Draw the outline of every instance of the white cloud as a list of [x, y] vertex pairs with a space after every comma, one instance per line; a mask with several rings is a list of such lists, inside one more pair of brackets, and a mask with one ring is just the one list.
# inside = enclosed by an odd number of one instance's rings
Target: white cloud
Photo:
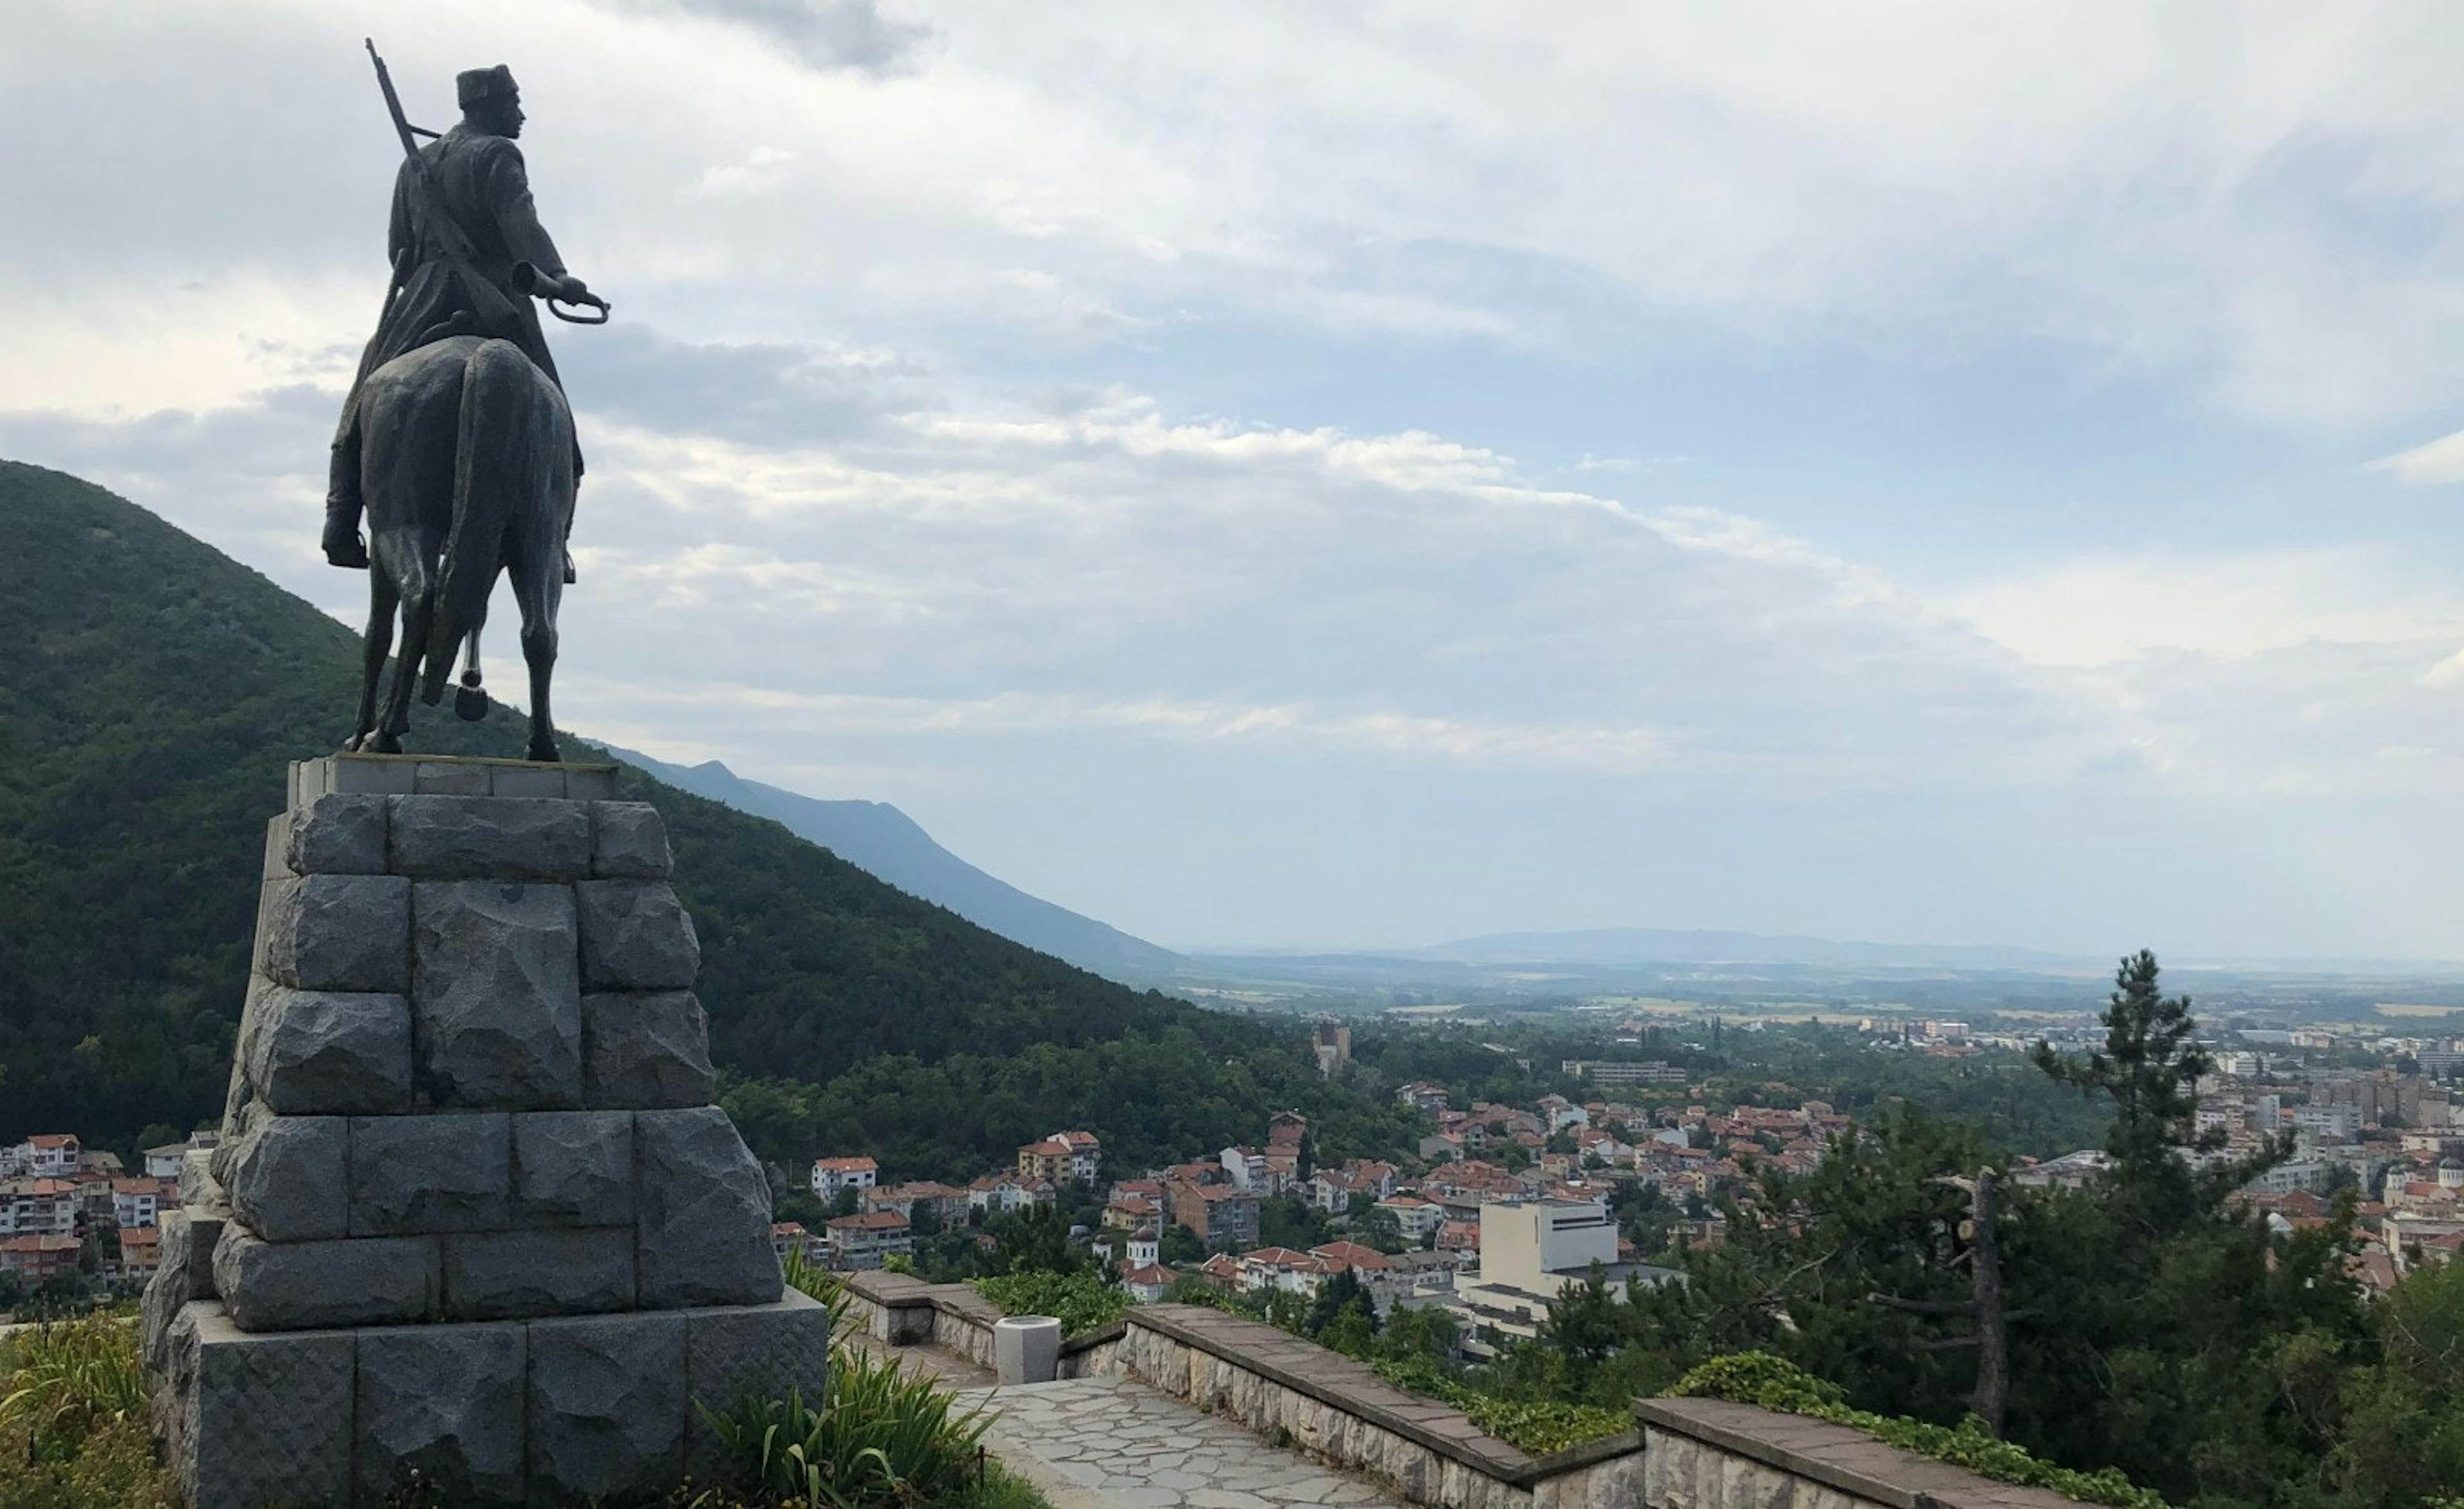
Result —
[[2223, 555], [2153, 555], [2081, 560], [1959, 594], [1947, 605], [2031, 662], [2049, 666], [2101, 667], [2171, 650], [2234, 660], [2314, 643], [2398, 644], [2464, 638], [2464, 601], [2441, 586], [2409, 580], [2412, 570], [2387, 551], [2358, 546]]
[[[1944, 356], [2025, 338], [2060, 343], [2082, 370], [2181, 374], [2233, 409], [2299, 426], [2365, 426], [2451, 404], [2464, 376], [2464, 243], [2450, 230], [2464, 185], [2464, 109], [2447, 77], [2464, 17], [2398, 5], [2236, 12], [2229, 29], [2146, 9], [2082, 28], [2057, 11], [1984, 17], [1952, 0], [1877, 12], [1599, 10], [1538, 15], [1470, 5], [1353, 13], [1272, 3], [1190, 16], [1136, 7], [800, 6], [439, 0], [392, 59], [418, 113], [435, 116], [450, 72], [478, 55], [516, 57], [535, 96], [531, 152], [545, 211], [579, 266], [620, 297], [745, 299], [734, 335], [816, 334], [835, 315], [992, 321], [1120, 340], [1189, 314], [1583, 348], [1604, 301], [1703, 317], [1750, 339], [1838, 340]], [[0, 123], [22, 148], [0, 164], [0, 193], [45, 235], [0, 248], [0, 289], [101, 312], [182, 264], [240, 265], [277, 286], [373, 278], [390, 147], [355, 50], [382, 6], [266, 1], [205, 9], [155, 3], [104, 28], [90, 8], [35, 4], [0, 66]], [[365, 314], [353, 303], [307, 342], [352, 341]]]
[[2408, 485], [2436, 485], [2464, 481], [2464, 431], [2457, 431], [2410, 448], [2369, 462], [2365, 470], [2387, 474]]

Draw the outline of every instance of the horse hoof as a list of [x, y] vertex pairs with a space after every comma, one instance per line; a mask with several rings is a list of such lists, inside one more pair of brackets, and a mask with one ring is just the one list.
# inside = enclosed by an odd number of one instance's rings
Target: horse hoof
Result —
[[534, 744], [530, 749], [528, 757], [531, 761], [540, 763], [561, 763], [561, 754], [553, 742], [543, 745]]
[[457, 717], [463, 721], [475, 722], [485, 719], [490, 711], [490, 698], [484, 689], [474, 687], [466, 686], [455, 689], [454, 711]]

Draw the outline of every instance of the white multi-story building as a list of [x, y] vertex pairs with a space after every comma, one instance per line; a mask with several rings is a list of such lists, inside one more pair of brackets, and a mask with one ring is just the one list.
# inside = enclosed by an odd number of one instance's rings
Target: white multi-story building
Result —
[[176, 1184], [169, 1180], [155, 1178], [124, 1178], [111, 1181], [113, 1220], [122, 1230], [155, 1227], [161, 1209], [178, 1204]]
[[888, 1256], [911, 1254], [913, 1250], [911, 1224], [906, 1215], [893, 1211], [875, 1211], [830, 1218], [825, 1222], [825, 1241], [830, 1266], [845, 1270], [878, 1269]]
[[2240, 1188], [2250, 1194], [2282, 1194], [2299, 1191], [2321, 1192], [2333, 1189], [2344, 1172], [2343, 1165], [2323, 1159], [2307, 1159], [2284, 1162], [2269, 1169]]
[[1083, 1130], [1066, 1130], [1053, 1133], [1045, 1140], [1063, 1145], [1067, 1150], [1067, 1162], [1062, 1173], [1063, 1178], [1091, 1189], [1097, 1181], [1101, 1156], [1101, 1143], [1093, 1133]]
[[2313, 1104], [2295, 1107], [2294, 1122], [2297, 1129], [2321, 1140], [2332, 1141], [2348, 1141], [2358, 1136], [2362, 1124], [2362, 1114], [2358, 1107], [2349, 1104]]
[[65, 1180], [51, 1178], [22, 1178], [0, 1183], [0, 1236], [66, 1236], [74, 1233], [77, 1200], [77, 1186]]
[[15, 1175], [42, 1178], [73, 1178], [81, 1170], [82, 1148], [77, 1137], [68, 1134], [46, 1134], [32, 1137], [7, 1150], [6, 1162], [13, 1165]]
[[1386, 1212], [1394, 1216], [1400, 1234], [1406, 1240], [1417, 1244], [1423, 1241], [1442, 1226], [1445, 1219], [1444, 1208], [1432, 1201], [1414, 1193], [1397, 1193], [1376, 1202], [1375, 1209]]
[[860, 1191], [876, 1187], [879, 1170], [875, 1159], [865, 1156], [817, 1158], [812, 1167], [809, 1183], [814, 1194], [825, 1202], [833, 1200], [842, 1188], [852, 1188]]
[[1234, 1147], [1221, 1149], [1219, 1160], [1235, 1188], [1263, 1194], [1269, 1192], [1267, 1166], [1265, 1154], [1245, 1147]]
[[1688, 1082], [1686, 1070], [1662, 1061], [1561, 1061], [1561, 1071], [1572, 1077], [1603, 1086], [1681, 1085]]

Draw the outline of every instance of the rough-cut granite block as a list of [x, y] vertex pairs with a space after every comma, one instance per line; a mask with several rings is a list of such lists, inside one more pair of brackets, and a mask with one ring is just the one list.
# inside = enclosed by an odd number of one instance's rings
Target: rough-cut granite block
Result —
[[[682, 1312], [687, 1327], [686, 1373], [691, 1399], [723, 1416], [747, 1394], [768, 1399], [782, 1398], [793, 1389], [810, 1405], [825, 1398], [831, 1339], [830, 1313], [818, 1301], [791, 1289], [775, 1304], [736, 1308], [693, 1309]], [[687, 1473], [697, 1481], [715, 1480], [729, 1461], [724, 1446], [694, 1409], [687, 1414]]]
[[422, 1085], [436, 1104], [509, 1110], [579, 1107], [582, 1104], [580, 1003], [573, 890], [563, 886], [473, 881], [418, 883], [414, 909], [414, 1035]]
[[638, 1302], [647, 1309], [776, 1302], [783, 1290], [780, 1267], [770, 1237], [772, 1210], [767, 1179], [722, 1110], [705, 1108], [636, 1112], [634, 1154]]
[[514, 1323], [434, 1325], [359, 1334], [355, 1401], [357, 1479], [361, 1505], [383, 1505], [417, 1478], [435, 1496], [431, 1501], [456, 1505], [518, 1505], [525, 1498], [523, 1430], [527, 1359], [526, 1327]]
[[212, 1260], [215, 1288], [234, 1323], [248, 1332], [280, 1331], [436, 1320], [439, 1312], [439, 1250], [435, 1237], [385, 1237], [276, 1244], [260, 1240], [235, 1222], [222, 1230]]
[[537, 1321], [528, 1325], [530, 1355], [526, 1419], [529, 1475], [534, 1485], [551, 1484], [575, 1498], [606, 1497], [672, 1485], [681, 1476], [686, 1412], [685, 1318], [679, 1315], [628, 1314], [603, 1317]]
[[191, 1301], [175, 1321], [165, 1400], [168, 1461], [183, 1485], [191, 1509], [263, 1509], [272, 1504], [345, 1504], [351, 1493], [355, 1339], [348, 1334], [316, 1333], [272, 1336], [246, 1334], [212, 1301]]
[[416, 766], [413, 782], [413, 793], [418, 794], [486, 797], [492, 792], [492, 769], [483, 762], [422, 761]]
[[500, 1229], [511, 1225], [511, 1142], [509, 1115], [498, 1111], [355, 1118], [350, 1126], [349, 1231], [356, 1237]]
[[408, 948], [411, 882], [386, 875], [306, 875], [269, 882], [262, 923], [262, 969], [275, 982], [298, 990], [403, 993], [409, 983]]
[[697, 972], [699, 952], [694, 928], [669, 885], [663, 882], [605, 880], [585, 882], [579, 886], [583, 977], [593, 990], [677, 990], [690, 988]]
[[259, 877], [260, 882], [287, 878], [295, 873], [290, 860], [292, 818], [291, 812], [287, 809], [268, 819], [264, 861]]
[[696, 997], [689, 991], [592, 993], [582, 997], [584, 1103], [595, 1107], [674, 1108], [706, 1105], [715, 1100], [715, 1075], [709, 1055], [706, 1017]]
[[220, 1215], [205, 1211], [181, 1210], [165, 1213], [159, 1218], [159, 1266], [149, 1280], [141, 1302], [141, 1338], [147, 1365], [159, 1372], [168, 1369], [172, 1325], [188, 1301], [214, 1298], [212, 1258], [224, 1222]]
[[567, 796], [565, 774], [561, 765], [535, 763], [531, 764], [501, 764], [491, 768], [492, 795], [501, 798], [562, 798]]
[[381, 796], [412, 792], [418, 761], [411, 757], [343, 754], [301, 764], [319, 791]]
[[183, 1154], [178, 1181], [179, 1197], [183, 1207], [223, 1214], [230, 1210], [227, 1192], [213, 1171], [213, 1148], [194, 1148]]
[[594, 825], [593, 875], [600, 878], [652, 880], [665, 880], [672, 871], [672, 857], [661, 816], [655, 807], [646, 802], [603, 801], [589, 804]]
[[632, 1309], [635, 1297], [633, 1231], [628, 1225], [590, 1229], [488, 1232], [447, 1236], [443, 1240], [444, 1309], [449, 1320], [473, 1321], [599, 1313]]
[[293, 874], [384, 874], [387, 868], [386, 812], [385, 798], [369, 795], [324, 794], [303, 802], [286, 814], [284, 867]]
[[411, 1009], [406, 996], [390, 994], [296, 991], [266, 981], [251, 995], [239, 1050], [253, 1097], [277, 1115], [388, 1114], [409, 1111], [412, 1099]]
[[618, 767], [608, 764], [579, 765], [568, 763], [563, 766], [567, 797], [582, 800], [612, 800], [618, 798]]
[[253, 1111], [240, 1133], [216, 1150], [224, 1183], [236, 1217], [258, 1236], [272, 1242], [310, 1241], [345, 1236], [348, 1216], [348, 1119], [332, 1116], [275, 1116]]
[[587, 805], [560, 799], [508, 799], [503, 797], [411, 796], [389, 798], [389, 866], [392, 872], [424, 880], [495, 879], [552, 882], [580, 880], [589, 874], [593, 841]]
[[546, 1111], [518, 1113], [512, 1116], [513, 1210], [515, 1224], [525, 1227], [624, 1226], [633, 1221], [633, 1119], [630, 1111]]

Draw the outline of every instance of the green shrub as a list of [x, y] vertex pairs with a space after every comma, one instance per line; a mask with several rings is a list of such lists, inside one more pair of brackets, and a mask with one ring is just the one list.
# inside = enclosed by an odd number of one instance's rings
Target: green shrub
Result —
[[1630, 1419], [1617, 1411], [1594, 1406], [1557, 1401], [1510, 1400], [1484, 1393], [1451, 1374], [1432, 1357], [1418, 1355], [1374, 1359], [1369, 1366], [1380, 1378], [1397, 1388], [1461, 1410], [1482, 1432], [1538, 1457], [1632, 1428]]
[[133, 1328], [123, 1321], [99, 1318], [41, 1325], [0, 1343], [0, 1509], [171, 1509], [176, 1498], [172, 1484], [155, 1462], [146, 1421], [147, 1392]]
[[1843, 1389], [1784, 1360], [1755, 1350], [1713, 1358], [1692, 1370], [1670, 1390], [1673, 1395], [1724, 1399], [1827, 1420], [1859, 1430], [1892, 1446], [2006, 1482], [2047, 1489], [2074, 1499], [2123, 1509], [2168, 1509], [2161, 1494], [2137, 1486], [2115, 1468], [2084, 1473], [2045, 1462], [2023, 1448], [1995, 1436], [1972, 1414], [1953, 1428], [1849, 1408]]
[[727, 1413], [701, 1410], [734, 1459], [737, 1483], [744, 1488], [834, 1509], [956, 1502], [974, 1490], [979, 1472], [979, 1447], [992, 1418], [979, 1410], [956, 1413], [954, 1397], [925, 1376], [909, 1374], [896, 1362], [852, 1346], [835, 1352], [824, 1398], [816, 1409], [794, 1390], [784, 1399], [745, 1398]]
[[[1054, 1509], [1049, 1499], [1031, 1482], [987, 1457], [979, 1480], [957, 1498], [937, 1501], [928, 1509]], [[813, 1509], [801, 1498], [781, 1498], [765, 1492], [747, 1497], [744, 1493], [726, 1489], [694, 1490], [688, 1487], [667, 1500], [671, 1509]]]
[[973, 1281], [979, 1292], [1007, 1314], [1049, 1316], [1061, 1320], [1065, 1336], [1079, 1336], [1119, 1320], [1134, 1302], [1126, 1292], [1089, 1272], [1064, 1274], [1039, 1270], [1027, 1270]]
[[786, 1286], [807, 1295], [824, 1305], [831, 1316], [831, 1333], [834, 1338], [844, 1333], [848, 1323], [853, 1301], [840, 1275], [808, 1260], [801, 1245], [791, 1246], [781, 1260], [781, 1276]]

